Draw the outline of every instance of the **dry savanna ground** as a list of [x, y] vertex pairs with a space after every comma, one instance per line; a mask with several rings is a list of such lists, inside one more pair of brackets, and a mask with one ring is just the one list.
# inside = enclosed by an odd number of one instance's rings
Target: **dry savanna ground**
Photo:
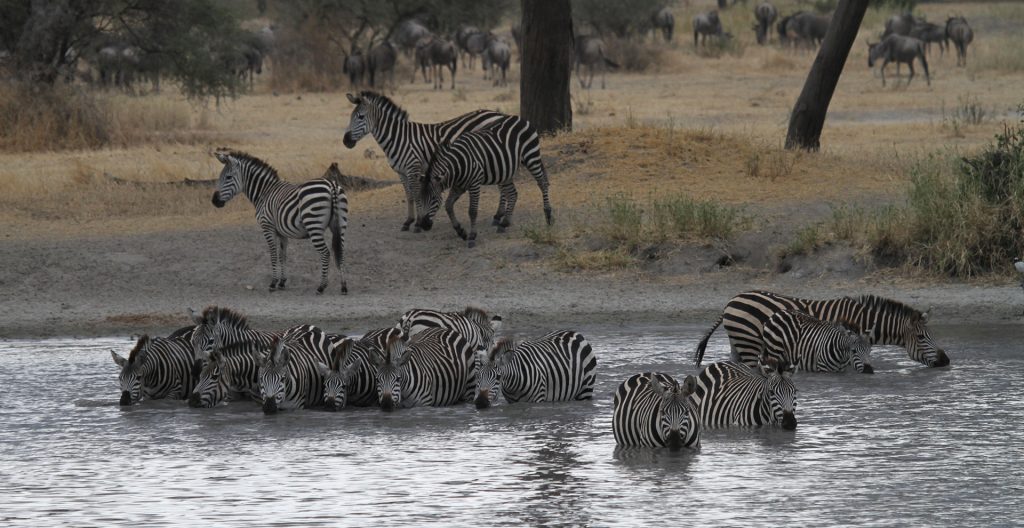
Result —
[[[930, 54], [931, 86], [920, 71], [910, 86], [890, 68], [887, 88], [866, 64], [866, 41], [877, 39], [888, 12], [869, 11], [831, 105], [819, 154], [794, 154], [781, 149], [791, 108], [815, 54], [754, 44], [752, 8], [739, 7], [723, 12], [724, 27], [738, 37], [728, 48], [696, 53], [688, 30], [693, 13], [712, 8], [703, 0], [677, 9], [677, 41], [647, 43], [647, 70], [610, 72], [606, 89], [581, 90], [574, 82], [574, 131], [543, 139], [542, 149], [551, 179], [556, 228], [542, 229], [539, 194], [528, 174], [522, 173], [515, 228], [499, 236], [488, 226], [497, 193], [485, 190], [482, 206], [480, 244], [474, 251], [486, 265], [475, 264], [442, 217], [429, 235], [397, 232], [405, 213], [401, 188], [393, 185], [351, 193], [350, 269], [356, 280], [398, 283], [415, 267], [427, 289], [442, 289], [458, 275], [437, 272], [452, 266], [488, 285], [491, 277], [513, 267], [544, 285], [588, 277], [656, 283], [693, 284], [731, 252], [742, 271], [723, 270], [727, 292], [755, 284], [770, 286], [780, 268], [778, 259], [804, 226], [828, 217], [836, 205], [893, 203], [905, 199], [908, 165], [928, 155], [970, 152], [1017, 118], [1014, 109], [1024, 101], [1024, 48], [1018, 34], [1024, 26], [1024, 5], [1013, 2], [923, 4], [918, 10], [939, 24], [952, 13], [965, 15], [977, 32], [966, 67], [956, 67], [954, 55]], [[222, 210], [210, 206], [210, 190], [172, 183], [216, 178], [221, 166], [210, 153], [220, 145], [244, 150], [273, 164], [285, 179], [296, 181], [318, 176], [335, 160], [345, 173], [387, 182], [398, 181], [371, 138], [349, 151], [340, 144], [351, 107], [342, 93], [273, 93], [263, 78], [254, 93], [216, 105], [194, 105], [176, 95], [106, 96], [136, 141], [94, 151], [0, 152], [0, 222], [4, 227], [5, 258], [44, 246], [73, 248], [67, 259], [99, 239], [98, 247], [185, 241], [216, 248], [237, 237], [251, 261], [235, 267], [246, 276], [228, 287], [264, 289], [270, 264], [247, 203], [241, 198]], [[494, 86], [477, 71], [460, 70], [455, 90], [434, 91], [420, 79], [411, 85], [405, 63], [387, 93], [417, 121], [439, 121], [480, 107], [518, 113], [518, 68], [514, 63], [508, 87]], [[729, 243], [715, 237], [721, 230], [642, 238], [650, 247], [630, 248], [627, 255], [606, 240], [629, 236], [609, 229], [609, 211], [654, 207], [661, 199], [707, 206], [728, 217]], [[164, 280], [212, 293], [225, 284], [195, 279], [218, 272], [175, 265], [172, 273], [151, 269], [138, 280]], [[37, 290], [57, 287], [42, 279], [27, 287], [17, 276], [35, 271], [29, 259], [9, 268], [0, 285], [26, 300]], [[300, 242], [292, 255], [292, 275], [313, 285], [312, 253]], [[612, 58], [627, 65], [625, 44], [610, 43]], [[123, 272], [130, 267], [108, 273], [106, 281], [133, 280]], [[794, 280], [821, 274], [807, 263]], [[850, 265], [824, 261], [840, 275]], [[175, 260], [174, 248], [166, 248], [161, 259]], [[866, 280], [903, 280], [868, 274]], [[145, 311], [137, 301], [125, 312]], [[861, 269], [846, 279], [865, 280]], [[456, 211], [465, 219], [465, 198]], [[782, 1], [783, 14], [796, 9]]]

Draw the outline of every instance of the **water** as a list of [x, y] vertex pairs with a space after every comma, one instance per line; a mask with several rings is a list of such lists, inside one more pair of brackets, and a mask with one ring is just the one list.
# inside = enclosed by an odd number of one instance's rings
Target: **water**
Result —
[[[693, 370], [686, 364], [703, 325], [675, 328], [583, 329], [598, 353], [600, 373], [595, 402], [504, 406], [479, 412], [472, 407], [411, 409], [388, 414], [370, 408], [335, 413], [300, 411], [264, 417], [256, 403], [244, 402], [198, 411], [175, 401], [148, 402], [122, 411], [118, 406], [117, 370], [108, 349], [126, 353], [132, 344], [128, 338], [0, 341], [0, 525], [198, 524], [203, 525], [390, 524], [484, 526], [557, 524], [634, 525], [653, 523], [731, 525], [910, 526], [933, 525], [989, 526], [1018, 524], [1024, 495], [1024, 392], [1023, 330], [1018, 327], [946, 327], [933, 330], [955, 364], [949, 369], [928, 369], [910, 361], [900, 349], [876, 348], [872, 354], [876, 374], [798, 375], [798, 430], [744, 429], [705, 432], [700, 454], [637, 450], [616, 453], [610, 426], [611, 392], [627, 375], [652, 368], [680, 375]], [[721, 332], [712, 340], [708, 358], [725, 358], [726, 342]]]

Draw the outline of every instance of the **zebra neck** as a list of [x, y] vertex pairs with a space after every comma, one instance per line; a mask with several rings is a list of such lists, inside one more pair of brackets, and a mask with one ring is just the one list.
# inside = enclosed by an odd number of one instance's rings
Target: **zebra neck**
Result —
[[274, 190], [285, 184], [275, 175], [267, 171], [254, 168], [243, 173], [247, 173], [243, 187], [244, 192], [254, 206], [259, 207], [268, 196], [272, 195]]
[[421, 128], [421, 124], [391, 116], [386, 116], [377, 122], [376, 126], [372, 127], [371, 132], [386, 155], [390, 159], [397, 159], [401, 153], [411, 145], [410, 139], [418, 137], [428, 137]]

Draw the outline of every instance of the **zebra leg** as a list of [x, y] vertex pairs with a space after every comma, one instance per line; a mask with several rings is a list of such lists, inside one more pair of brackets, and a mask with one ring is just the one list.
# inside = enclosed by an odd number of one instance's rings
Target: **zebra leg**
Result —
[[476, 241], [476, 222], [478, 211], [480, 192], [480, 186], [475, 186], [469, 190], [470, 197], [469, 210], [470, 229], [467, 241], [467, 247], [471, 248], [475, 247]]
[[506, 202], [505, 211], [496, 231], [499, 233], [504, 233], [511, 224], [511, 219], [517, 199], [517, 191], [512, 181], [502, 185], [501, 186], [503, 198]]
[[330, 252], [324, 237], [324, 230], [321, 226], [321, 228], [308, 231], [310, 234], [310, 239], [314, 247], [320, 256], [321, 272], [321, 280], [316, 292], [318, 295], [323, 293], [327, 286], [328, 282], [328, 275], [330, 256]]
[[278, 289], [281, 290], [285, 289], [286, 276], [285, 275], [285, 267], [287, 259], [287, 238], [283, 236], [278, 236], [278, 240], [280, 252], [279, 254], [280, 278], [278, 285]]
[[[408, 231], [415, 220], [414, 199], [413, 192], [411, 186], [411, 178], [407, 175], [401, 172], [399, 172], [400, 178], [406, 195], [407, 209], [407, 218], [402, 225], [401, 231]], [[419, 232], [419, 228], [417, 228], [415, 232]]]
[[264, 237], [269, 249], [271, 259], [272, 273], [272, 281], [269, 287], [269, 291], [275, 291], [278, 287], [279, 267], [278, 238], [272, 227], [266, 225], [262, 225], [263, 233]]
[[451, 223], [458, 236], [464, 240], [467, 240], [467, 234], [458, 221], [454, 209], [454, 205], [465, 191], [464, 189], [452, 188], [446, 201], [445, 206], [446, 213], [448, 214]]
[[535, 159], [524, 159], [523, 162], [534, 177], [542, 194], [543, 207], [547, 225], [551, 225], [553, 221], [552, 216], [552, 209], [549, 196], [549, 179], [539, 153], [537, 153]]
[[502, 218], [505, 214], [506, 202], [506, 196], [503, 188], [502, 189], [499, 202], [498, 208], [493, 218], [492, 223], [493, 226], [499, 226]]

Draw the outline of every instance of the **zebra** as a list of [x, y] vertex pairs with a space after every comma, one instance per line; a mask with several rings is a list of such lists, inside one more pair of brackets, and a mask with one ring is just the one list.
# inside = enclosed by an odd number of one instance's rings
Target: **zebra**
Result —
[[372, 135], [385, 153], [389, 164], [398, 174], [406, 194], [407, 217], [401, 227], [401, 231], [407, 231], [415, 220], [415, 210], [420, 178], [426, 164], [439, 144], [450, 141], [464, 132], [489, 127], [507, 120], [516, 120], [520, 118], [488, 110], [477, 110], [440, 123], [419, 123], [410, 121], [407, 112], [386, 96], [370, 91], [362, 91], [357, 95], [347, 94], [348, 100], [354, 105], [347, 130], [344, 135], [343, 144], [349, 149], [354, 148], [359, 140], [368, 135]]
[[477, 353], [477, 386], [475, 404], [478, 409], [489, 408], [497, 399], [500, 392], [508, 403], [583, 400], [591, 399], [596, 378], [597, 360], [589, 343], [581, 333], [564, 330], [550, 333], [538, 339], [517, 344], [510, 338], [503, 338], [487, 353]]
[[345, 340], [340, 345], [336, 345], [331, 355], [329, 363], [318, 363], [318, 368], [324, 380], [323, 395], [325, 406], [328, 410], [340, 410], [348, 405], [361, 406], [377, 405], [375, 370], [373, 359], [376, 355], [382, 354], [388, 339], [393, 335], [403, 336], [400, 329], [393, 327], [372, 330], [357, 341]]
[[280, 337], [284, 333], [263, 331], [250, 328], [246, 317], [240, 313], [228, 308], [213, 306], [209, 306], [199, 313], [189, 309], [189, 316], [196, 325], [190, 339], [194, 359], [198, 361], [211, 353], [216, 342], [223, 347], [242, 343], [253, 342], [266, 346], [270, 346], [274, 337]]
[[188, 400], [189, 406], [195, 408], [213, 408], [222, 402], [242, 399], [255, 399], [259, 397], [259, 360], [269, 346], [256, 342], [246, 342], [224, 345], [218, 340], [215, 344], [212, 352], [203, 356], [204, 365], [197, 382]]
[[[417, 224], [425, 231], [433, 226], [433, 217], [440, 206], [441, 196], [445, 189], [451, 189], [445, 204], [445, 209], [457, 234], [472, 248], [476, 241], [476, 222], [481, 185], [497, 185], [501, 190], [498, 212], [495, 216], [498, 233], [503, 232], [510, 225], [517, 198], [514, 179], [521, 161], [531, 173], [541, 189], [545, 219], [549, 226], [552, 222], [552, 211], [549, 195], [549, 181], [539, 152], [539, 137], [529, 121], [516, 118], [504, 121], [488, 129], [467, 132], [436, 149], [422, 177], [420, 188], [421, 196], [421, 215]], [[454, 204], [467, 190], [470, 198], [469, 209], [470, 228], [468, 234], [455, 217]]]
[[[284, 273], [287, 239], [310, 239], [314, 247], [320, 253], [321, 279], [316, 293], [321, 295], [327, 286], [330, 255], [332, 250], [341, 280], [341, 294], [347, 294], [347, 286], [342, 269], [344, 261], [344, 238], [348, 220], [348, 202], [344, 191], [337, 182], [327, 178], [314, 179], [300, 184], [294, 184], [282, 181], [272, 166], [242, 151], [216, 151], [215, 156], [224, 166], [219, 176], [217, 186], [212, 198], [213, 205], [220, 208], [240, 192], [247, 196], [256, 209], [256, 217], [270, 252], [272, 271], [271, 291], [285, 288], [286, 278]], [[325, 240], [325, 231], [329, 228], [332, 232], [331, 249]]]
[[119, 404], [123, 406], [130, 406], [143, 400], [162, 399], [186, 399], [194, 387], [196, 379], [193, 375], [193, 358], [190, 343], [192, 327], [188, 327], [171, 334], [169, 338], [152, 337], [143, 334], [137, 341], [127, 359], [111, 350], [112, 359], [120, 369], [119, 382], [121, 393]]
[[382, 354], [375, 355], [376, 381], [378, 401], [382, 410], [389, 412], [397, 408], [420, 406], [445, 406], [471, 401], [476, 384], [474, 349], [462, 334], [452, 330], [435, 328], [422, 331], [406, 343], [401, 335], [393, 335], [389, 337]]
[[329, 360], [335, 347], [349, 348], [352, 341], [350, 338], [340, 338], [337, 343], [319, 328], [313, 327], [308, 331], [293, 339], [277, 339], [271, 348], [262, 350], [259, 360], [258, 384], [264, 414], [272, 414], [278, 411], [322, 406], [324, 378], [318, 365]]
[[[771, 315], [765, 323], [762, 331], [766, 354], [778, 360], [784, 360], [800, 370], [816, 372], [839, 372], [852, 362], [857, 372], [869, 374], [874, 373], [870, 363], [870, 342], [853, 323], [822, 321], [799, 311], [789, 310], [781, 310]], [[872, 330], [868, 329], [864, 334], [870, 334]]]
[[632, 375], [620, 384], [613, 396], [613, 419], [612, 426], [616, 444], [621, 447], [667, 447], [672, 450], [678, 450], [684, 447], [696, 450], [700, 448], [701, 423], [695, 406], [690, 398], [696, 383], [693, 376], [686, 376], [681, 386], [669, 375], [663, 373], [648, 372]]
[[723, 323], [730, 340], [733, 360], [753, 364], [763, 349], [762, 326], [774, 312], [787, 309], [801, 311], [824, 321], [846, 321], [864, 329], [872, 329], [866, 336], [871, 344], [896, 345], [904, 348], [911, 359], [931, 367], [949, 366], [950, 361], [945, 351], [934, 344], [927, 327], [929, 312], [921, 312], [897, 301], [872, 295], [821, 300], [804, 299], [762, 291], [749, 291], [733, 297], [726, 306], [722, 314], [701, 340], [694, 355], [696, 365], [700, 365], [709, 339], [717, 327]]
[[795, 405], [797, 390], [792, 380], [793, 365], [764, 355], [755, 368], [742, 363], [728, 361], [713, 363], [705, 367], [697, 377], [696, 387], [691, 396], [691, 401], [699, 409], [700, 421], [703, 427], [754, 426], [781, 424], [782, 428], [792, 430], [796, 428]]
[[491, 347], [495, 334], [500, 331], [503, 322], [500, 315], [491, 315], [479, 308], [473, 307], [466, 307], [462, 312], [443, 312], [425, 309], [412, 309], [403, 314], [397, 326], [405, 335], [410, 338], [427, 329], [434, 328], [443, 328], [457, 331], [466, 338], [474, 349], [485, 351]]

